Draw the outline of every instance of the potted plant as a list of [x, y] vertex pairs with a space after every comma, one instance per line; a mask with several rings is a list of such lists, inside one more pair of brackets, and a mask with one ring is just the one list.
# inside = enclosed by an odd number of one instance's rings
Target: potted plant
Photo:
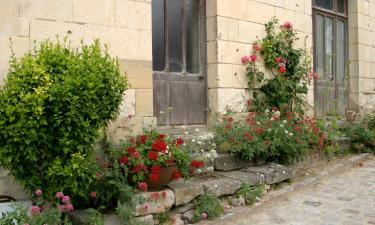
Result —
[[177, 179], [183, 177], [187, 177], [193, 174], [197, 168], [203, 167], [203, 162], [198, 160], [192, 160], [188, 153], [182, 147], [184, 140], [180, 137], [173, 137], [160, 133], [155, 129], [151, 129], [147, 130], [144, 130], [144, 133], [135, 137], [128, 138], [123, 144], [117, 155], [117, 160], [120, 165], [126, 167], [126, 171], [128, 171], [129, 182], [134, 185], [137, 185], [139, 189], [146, 191], [147, 189], [160, 190], [173, 179]]

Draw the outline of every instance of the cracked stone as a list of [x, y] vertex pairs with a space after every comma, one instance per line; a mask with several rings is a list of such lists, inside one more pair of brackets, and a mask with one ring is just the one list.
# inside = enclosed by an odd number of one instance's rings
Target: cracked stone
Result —
[[181, 180], [170, 182], [167, 186], [173, 190], [175, 196], [175, 200], [174, 204], [177, 206], [189, 203], [190, 202], [195, 198], [200, 195], [204, 193], [203, 191], [203, 187], [200, 181], [193, 181], [195, 180], [186, 181], [179, 179]]
[[215, 170], [224, 171], [231, 171], [247, 167], [251, 165], [252, 165], [252, 163], [248, 161], [241, 159], [239, 156], [231, 154], [221, 154], [217, 156], [214, 161], [214, 166]]
[[241, 185], [240, 181], [227, 178], [217, 178], [215, 179], [210, 180], [203, 182], [204, 193], [205, 192], [210, 192], [216, 195], [216, 196], [233, 195], [239, 189]]
[[244, 171], [263, 175], [265, 180], [266, 185], [267, 184], [272, 184], [279, 183], [279, 182], [293, 178], [295, 174], [294, 170], [285, 166], [276, 164], [267, 164], [269, 165], [259, 166], [253, 166], [242, 169], [241, 171]]

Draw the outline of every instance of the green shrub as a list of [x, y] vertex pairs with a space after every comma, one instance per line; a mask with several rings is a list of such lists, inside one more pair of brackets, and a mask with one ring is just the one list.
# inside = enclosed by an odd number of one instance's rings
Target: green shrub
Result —
[[262, 186], [251, 186], [250, 184], [246, 183], [242, 183], [240, 188], [236, 193], [237, 196], [242, 196], [244, 199], [246, 204], [251, 206], [252, 205], [257, 202], [258, 199], [262, 196], [264, 191], [264, 187]]
[[347, 130], [347, 135], [351, 138], [353, 150], [357, 152], [375, 152], [375, 133], [374, 131], [369, 129], [366, 124], [362, 121], [363, 122], [352, 124]]
[[83, 45], [77, 49], [70, 46], [68, 42], [64, 40], [55, 42], [45, 41], [37, 48], [18, 59], [12, 56], [9, 71], [4, 86], [0, 88], [0, 159], [1, 165], [10, 171], [15, 177], [29, 192], [39, 188], [43, 189], [50, 200], [56, 191], [62, 191], [72, 196], [87, 196], [87, 188], [95, 176], [94, 162], [93, 158], [94, 150], [93, 146], [98, 136], [98, 130], [117, 116], [123, 93], [127, 87], [127, 82], [120, 74], [117, 60], [113, 59], [106, 50], [102, 49], [98, 40], [91, 45]]
[[193, 222], [199, 222], [201, 219], [203, 214], [205, 215], [204, 218], [213, 219], [218, 217], [224, 213], [224, 208], [217, 196], [211, 193], [205, 193], [198, 198], [194, 204], [194, 210]]
[[375, 130], [375, 112], [373, 112], [368, 114], [367, 114], [364, 119], [364, 121], [367, 125], [367, 127], [371, 130]]

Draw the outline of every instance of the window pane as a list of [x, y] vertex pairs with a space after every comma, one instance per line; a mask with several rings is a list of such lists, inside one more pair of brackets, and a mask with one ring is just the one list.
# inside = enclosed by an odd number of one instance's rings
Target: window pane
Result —
[[187, 10], [186, 15], [186, 30], [186, 63], [188, 73], [200, 73], [200, 67], [199, 69], [200, 64], [199, 55], [200, 46], [199, 37], [200, 32], [199, 25], [200, 25], [199, 20], [199, 0], [188, 0], [186, 7]]
[[319, 15], [316, 15], [315, 20], [315, 59], [316, 71], [318, 74], [318, 75], [323, 77], [324, 75], [324, 21], [323, 16]]
[[168, 0], [167, 9], [168, 33], [169, 55], [169, 70], [172, 72], [182, 72], [182, 6], [183, 0]]
[[330, 10], [334, 9], [333, 8], [333, 0], [316, 0], [316, 6]]
[[337, 80], [340, 82], [344, 81], [345, 68], [346, 58], [346, 34], [345, 23], [342, 21], [338, 20], [337, 23], [337, 38], [336, 36], [337, 42]]
[[345, 13], [345, 0], [337, 0], [337, 9], [339, 13]]
[[153, 62], [153, 70], [156, 71], [163, 71], [165, 68], [165, 41], [164, 18], [164, 0], [153, 0], [152, 3], [152, 40]]
[[325, 46], [324, 50], [325, 68], [325, 75], [326, 79], [331, 79], [332, 81], [333, 77], [332, 71], [333, 69], [332, 65], [333, 59], [332, 55], [333, 51], [332, 45], [333, 39], [333, 21], [331, 18], [327, 17], [325, 17], [324, 20], [324, 30], [325, 34], [324, 36]]

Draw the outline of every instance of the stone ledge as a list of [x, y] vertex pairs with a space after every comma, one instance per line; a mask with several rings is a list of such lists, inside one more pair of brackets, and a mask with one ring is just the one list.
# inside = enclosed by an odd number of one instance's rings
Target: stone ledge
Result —
[[239, 188], [240, 190], [241, 183], [240, 181], [231, 179], [229, 178], [221, 177], [217, 177], [219, 178], [214, 178], [210, 180], [203, 182], [203, 188], [205, 193], [210, 192], [216, 195], [216, 196], [233, 195]]
[[252, 165], [252, 163], [248, 161], [242, 159], [238, 156], [233, 154], [221, 154], [217, 156], [214, 161], [214, 166], [215, 170], [222, 171], [231, 171], [244, 168]]
[[269, 165], [259, 166], [254, 166], [245, 168], [241, 170], [241, 171], [264, 175], [264, 178], [265, 184], [273, 184], [288, 180], [294, 177], [295, 173], [293, 169], [282, 165], [274, 164], [267, 164]]
[[260, 174], [244, 172], [245, 171], [231, 171], [229, 172], [218, 172], [216, 173], [217, 175], [242, 182], [245, 182], [253, 186], [259, 185], [264, 183], [264, 175]]
[[173, 181], [167, 185], [167, 186], [173, 190], [175, 196], [175, 200], [174, 205], [178, 206], [189, 203], [190, 202], [195, 198], [200, 195], [204, 193], [203, 191], [203, 187], [201, 183], [201, 181], [196, 180], [198, 181], [191, 180], [187, 181], [181, 180], [177, 180], [179, 181]]

